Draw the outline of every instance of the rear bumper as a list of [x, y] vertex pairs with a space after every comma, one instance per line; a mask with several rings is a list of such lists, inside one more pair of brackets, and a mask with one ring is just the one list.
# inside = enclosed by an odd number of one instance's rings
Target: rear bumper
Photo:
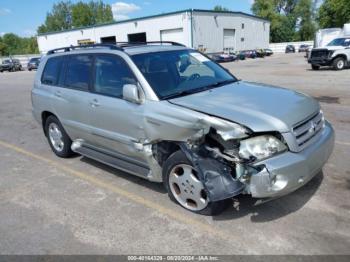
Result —
[[331, 125], [327, 121], [324, 129], [323, 129], [321, 137], [317, 142], [298, 153], [288, 152], [278, 155], [270, 159], [265, 160], [255, 164], [255, 166], [264, 166], [263, 170], [251, 176], [249, 187], [252, 197], [259, 198], [276, 197], [285, 195], [296, 190], [304, 185], [308, 182], [318, 173], [322, 170], [322, 168], [330, 156], [332, 152], [334, 144], [334, 131]]

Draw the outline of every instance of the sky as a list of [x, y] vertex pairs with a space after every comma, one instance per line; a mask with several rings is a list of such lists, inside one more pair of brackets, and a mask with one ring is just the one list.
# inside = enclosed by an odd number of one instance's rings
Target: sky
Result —
[[[135, 0], [131, 1], [125, 0], [118, 1], [114, 0], [104, 0], [104, 2], [110, 4], [112, 7], [114, 18], [118, 20], [126, 19], [158, 14], [192, 8], [197, 9], [211, 9], [216, 5], [224, 6], [233, 11], [240, 11], [248, 13], [251, 13], [250, 8], [253, 0], [167, 0]], [[44, 23], [46, 15], [52, 8], [53, 4], [61, 0], [0, 0], [0, 36], [6, 33], [12, 32], [20, 36], [28, 37], [36, 34], [36, 30], [38, 26]], [[77, 2], [77, 0], [71, 0], [72, 3]]]

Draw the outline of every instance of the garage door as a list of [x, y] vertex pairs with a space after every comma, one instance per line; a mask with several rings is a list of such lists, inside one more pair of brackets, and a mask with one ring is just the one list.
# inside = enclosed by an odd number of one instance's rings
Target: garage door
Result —
[[171, 41], [180, 43], [185, 44], [183, 29], [181, 28], [176, 28], [178, 29], [161, 30], [160, 33], [160, 37], [161, 41]]
[[223, 38], [224, 47], [223, 45], [224, 50], [234, 50], [235, 48], [235, 29], [224, 29], [224, 40]]

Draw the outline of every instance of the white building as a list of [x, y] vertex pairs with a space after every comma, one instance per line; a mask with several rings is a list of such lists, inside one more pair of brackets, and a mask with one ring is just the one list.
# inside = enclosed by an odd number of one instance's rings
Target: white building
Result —
[[220, 12], [205, 10], [192, 9], [127, 20], [100, 25], [73, 29], [64, 31], [41, 34], [37, 37], [40, 52], [45, 53], [49, 50], [62, 47], [87, 43], [102, 43], [146, 41], [172, 41], [181, 43], [193, 48], [199, 49], [208, 53], [220, 52], [228, 49], [236, 51], [260, 48], [268, 48], [269, 44], [270, 25], [269, 21], [252, 15], [240, 12]]

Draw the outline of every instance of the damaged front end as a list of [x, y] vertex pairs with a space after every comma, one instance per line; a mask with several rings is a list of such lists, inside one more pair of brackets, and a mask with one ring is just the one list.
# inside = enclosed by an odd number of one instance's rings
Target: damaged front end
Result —
[[[208, 117], [197, 121], [194, 125], [197, 127], [201, 125], [200, 129], [189, 137], [180, 141], [163, 141], [155, 143], [150, 143], [146, 148], [148, 152], [148, 162], [152, 167], [153, 175], [157, 174], [161, 176], [161, 165], [172, 151], [182, 150], [193, 165], [197, 172], [199, 178], [203, 184], [210, 201], [217, 201], [233, 197], [242, 193], [251, 193], [251, 189], [250, 182], [253, 175], [267, 170], [262, 166], [254, 166], [253, 164], [257, 158], [242, 151], [241, 141], [248, 139], [253, 135], [252, 131], [238, 124], [214, 117]], [[270, 181], [264, 181], [264, 183], [270, 183]], [[264, 176], [264, 179], [268, 177]]]

